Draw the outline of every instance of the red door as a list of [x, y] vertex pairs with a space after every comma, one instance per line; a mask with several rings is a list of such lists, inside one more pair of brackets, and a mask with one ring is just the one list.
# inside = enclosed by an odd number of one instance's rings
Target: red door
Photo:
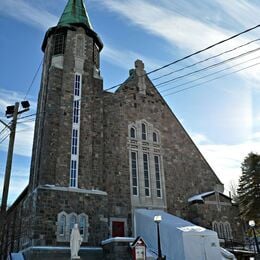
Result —
[[123, 237], [125, 236], [124, 227], [124, 222], [117, 221], [113, 221], [112, 224], [112, 237]]

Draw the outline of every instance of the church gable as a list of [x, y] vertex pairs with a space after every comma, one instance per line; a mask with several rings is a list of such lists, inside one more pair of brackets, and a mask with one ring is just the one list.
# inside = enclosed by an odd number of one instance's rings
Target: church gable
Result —
[[[125, 172], [125, 177], [130, 179], [131, 184], [133, 181], [131, 166], [131, 151], [138, 151], [142, 153], [148, 152], [152, 154], [156, 151], [152, 145], [147, 148], [144, 146], [140, 147], [140, 140], [136, 141], [139, 146], [135, 144], [131, 135], [136, 135], [141, 139], [142, 135], [141, 121], [147, 126], [151, 125], [150, 129], [149, 138], [153, 139], [151, 129], [155, 129], [159, 133], [160, 143], [160, 155], [162, 159], [163, 171], [161, 173], [165, 181], [164, 186], [166, 200], [164, 204], [171, 211], [177, 208], [183, 208], [187, 201], [188, 197], [198, 193], [205, 192], [210, 189], [214, 190], [216, 185], [221, 185], [221, 183], [198, 149], [155, 87], [147, 76], [141, 61], [136, 61], [135, 65], [135, 69], [130, 71], [130, 76], [121, 86], [117, 91], [106, 99], [104, 110], [110, 125], [120, 133], [120, 139], [116, 141], [121, 143], [120, 154], [120, 158], [124, 157], [123, 161], [128, 163], [128, 167], [121, 172]], [[139, 165], [139, 178], [144, 178], [144, 170]], [[110, 135], [110, 127], [103, 130]], [[143, 165], [143, 159], [138, 162]], [[138, 188], [145, 190], [145, 187]], [[143, 203], [147, 206], [149, 204]]]

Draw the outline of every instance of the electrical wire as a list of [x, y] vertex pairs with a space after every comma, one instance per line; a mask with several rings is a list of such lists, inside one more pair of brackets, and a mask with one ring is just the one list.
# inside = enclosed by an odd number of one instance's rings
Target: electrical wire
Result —
[[33, 118], [31, 119], [19, 122], [17, 122], [18, 125], [21, 124], [32, 122], [33, 122], [37, 119], [35, 118]]
[[220, 73], [224, 71], [229, 70], [231, 69], [239, 66], [246, 63], [260, 58], [260, 54], [259, 56], [255, 57], [239, 63], [234, 65], [227, 68], [222, 69], [217, 71], [213, 73], [208, 74], [204, 76], [200, 77], [196, 79], [191, 80], [175, 86], [167, 89], [164, 89], [160, 92], [162, 93], [168, 91], [172, 89], [178, 88], [178, 87], [186, 85], [200, 80], [206, 78]]
[[147, 75], [151, 74], [168, 67], [179, 62], [187, 59], [198, 54], [208, 50], [216, 46], [233, 39], [238, 37], [239, 36], [249, 32], [250, 31], [257, 29], [259, 26], [260, 28], [260, 24], [259, 24], [255, 26], [245, 30], [239, 33], [227, 38], [209, 46], [193, 53], [186, 56], [180, 59], [176, 60], [161, 67], [151, 71], [147, 73]]
[[260, 46], [259, 48], [254, 49], [238, 55], [222, 61], [205, 67], [201, 69], [193, 71], [177, 77], [171, 79], [160, 83], [156, 85], [157, 89], [159, 86], [163, 86], [166, 85], [171, 82], [181, 79], [185, 78], [185, 77], [193, 75], [200, 72], [205, 71], [209, 69], [216, 68], [214, 67], [220, 66], [231, 61], [238, 59], [247, 55], [251, 54], [260, 50]]
[[0, 135], [5, 132], [8, 128], [6, 125], [2, 130], [1, 129]]
[[260, 40], [260, 38], [257, 38], [257, 39], [250, 41], [244, 44], [240, 45], [236, 47], [220, 53], [218, 54], [205, 59], [184, 67], [173, 71], [166, 74], [160, 76], [156, 78], [153, 78], [152, 81], [155, 81], [168, 76], [173, 74], [184, 70], [195, 66], [202, 63], [209, 61], [209, 60], [217, 58], [223, 55], [237, 50], [243, 47], [247, 46]]
[[246, 67], [232, 72], [215, 78], [209, 80], [192, 86], [185, 88], [175, 92], [164, 95], [165, 97], [168, 96], [172, 95], [188, 90], [205, 84], [211, 82], [228, 76], [245, 70], [251, 68], [255, 66], [260, 65], [260, 62], [259, 62], [257, 63], [256, 63], [252, 65]]
[[8, 133], [7, 135], [0, 140], [0, 144], [1, 144], [8, 138], [10, 134]]
[[23, 117], [18, 118], [18, 121], [22, 119], [28, 118], [36, 115], [36, 113], [33, 113], [35, 114], [31, 114]]
[[[206, 51], [216, 46], [231, 40], [251, 31], [257, 29], [259, 26], [260, 28], [260, 24], [245, 30], [232, 36], [218, 42], [200, 50], [192, 53], [182, 58], [176, 60], [163, 66], [162, 66], [147, 73], [144, 75], [149, 75], [156, 72], [166, 68], [172, 65], [187, 59], [201, 53]], [[115, 88], [120, 87], [124, 82], [121, 83], [116, 85], [115, 85], [109, 88], [105, 89], [105, 91], [111, 90]]]
[[43, 59], [44, 61], [43, 57], [34, 75], [30, 85], [29, 86], [26, 93], [24, 97], [24, 101], [26, 99], [35, 81], [38, 74], [43, 63]]

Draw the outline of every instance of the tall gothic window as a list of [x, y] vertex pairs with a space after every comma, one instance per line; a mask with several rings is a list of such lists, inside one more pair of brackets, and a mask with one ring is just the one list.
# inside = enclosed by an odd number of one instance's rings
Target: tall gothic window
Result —
[[70, 234], [71, 232], [71, 231], [76, 223], [77, 223], [77, 219], [75, 215], [71, 215], [70, 218], [70, 223], [69, 221], [70, 229]]
[[161, 191], [161, 180], [160, 165], [160, 157], [157, 155], [154, 156], [155, 170], [156, 183], [156, 187], [157, 197], [161, 198], [160, 197], [162, 196]]
[[71, 160], [71, 165], [70, 180], [70, 186], [73, 187], [77, 187], [77, 161], [75, 160]]
[[78, 131], [77, 129], [73, 129], [72, 134], [72, 153], [73, 155], [77, 155], [78, 147]]
[[80, 96], [81, 80], [81, 76], [78, 74], [75, 75], [74, 88], [74, 95], [78, 97]]
[[154, 143], [158, 143], [158, 134], [155, 132], [153, 132], [153, 141]]
[[79, 100], [75, 100], [73, 104], [73, 110], [74, 108], [73, 115], [73, 122], [75, 123], [79, 123], [79, 114], [80, 106], [80, 102]]
[[149, 163], [148, 154], [144, 153], [143, 156], [143, 160], [144, 176], [144, 184], [145, 192], [145, 196], [150, 196], [150, 188], [149, 171]]
[[82, 85], [81, 74], [77, 73], [76, 73], [74, 77], [74, 83], [73, 94], [74, 92], [73, 105], [72, 131], [71, 142], [71, 155], [70, 176], [70, 187], [77, 187], [78, 185], [78, 176], [79, 154], [79, 149], [80, 127], [80, 117], [81, 95], [81, 89]]
[[54, 49], [53, 54], [56, 55], [64, 54], [65, 44], [65, 35], [63, 33], [59, 33], [59, 34], [54, 35]]
[[137, 168], [137, 152], [131, 152], [131, 165], [132, 181], [132, 191], [133, 195], [138, 195], [138, 180], [137, 173], [138, 175]]
[[66, 215], [64, 214], [62, 214], [60, 218], [59, 229], [59, 235], [61, 236], [65, 236], [66, 230]]
[[79, 223], [79, 228], [80, 234], [83, 238], [84, 237], [86, 228], [86, 217], [84, 216], [80, 216]]
[[147, 140], [147, 129], [146, 124], [142, 123], [142, 140]]
[[133, 127], [131, 127], [130, 132], [130, 137], [132, 138], [136, 138], [136, 129]]
[[164, 184], [163, 163], [161, 155], [160, 137], [159, 132], [154, 126], [145, 120], [141, 120], [135, 122], [128, 125], [128, 136], [129, 158], [129, 166], [131, 182], [132, 186], [131, 187], [132, 195], [140, 198], [140, 200], [135, 199], [136, 203], [142, 203], [143, 200], [146, 203], [153, 203], [148, 200], [156, 201], [162, 205], [164, 204], [163, 196]]

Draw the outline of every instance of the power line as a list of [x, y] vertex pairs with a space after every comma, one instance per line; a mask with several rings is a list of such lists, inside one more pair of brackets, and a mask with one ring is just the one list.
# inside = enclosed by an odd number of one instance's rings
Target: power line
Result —
[[241, 65], [253, 60], [255, 60], [259, 58], [260, 58], [260, 56], [258, 56], [247, 60], [234, 65], [227, 68], [222, 69], [217, 71], [213, 73], [208, 74], [204, 76], [200, 77], [196, 79], [191, 80], [187, 82], [182, 83], [173, 87], [166, 89], [165, 89], [161, 91], [162, 93], [168, 91], [172, 89], [178, 88], [178, 87], [186, 85], [197, 81], [203, 79], [220, 73], [224, 71], [229, 70], [233, 68]]
[[32, 118], [32, 119], [22, 121], [17, 123], [18, 124], [22, 124], [32, 122], [34, 122], [36, 118]]
[[156, 87], [163, 86], [161, 85], [166, 85], [171, 82], [181, 79], [194, 74], [210, 69], [211, 69], [224, 64], [231, 61], [235, 60], [242, 57], [253, 53], [260, 50], [260, 46], [259, 48], [254, 49], [244, 53], [238, 55], [225, 60], [211, 65], [195, 71], [179, 76], [163, 82], [156, 85]]
[[[207, 47], [200, 50], [192, 53], [184, 57], [167, 64], [151, 71], [145, 74], [145, 75], [149, 75], [156, 72], [166, 68], [172, 65], [187, 59], [198, 54], [208, 50], [216, 46], [233, 39], [238, 37], [239, 36], [249, 32], [258, 28], [259, 26], [260, 28], [260, 24], [257, 25], [241, 32], [230, 37], [220, 41]], [[116, 85], [115, 85], [109, 88], [105, 89], [105, 91], [111, 90], [115, 88], [120, 87], [124, 82], [121, 83]]]
[[8, 138], [10, 134], [8, 133], [5, 137], [0, 140], [0, 144], [1, 144]]
[[175, 92], [174, 92], [164, 95], [165, 97], [168, 96], [176, 94], [193, 88], [203, 85], [212, 81], [214, 81], [228, 76], [239, 72], [253, 67], [259, 65], [260, 65], [260, 62], [254, 64], [238, 70], [234, 71], [230, 73], [228, 73], [224, 75], [211, 79], [201, 83], [197, 84], [194, 85], [180, 90]]
[[260, 38], [253, 40], [246, 43], [238, 46], [234, 48], [228, 50], [220, 53], [218, 54], [205, 59], [192, 64], [179, 69], [160, 76], [151, 80], [155, 81], [158, 80], [164, 77], [166, 77], [180, 71], [193, 67], [197, 65], [208, 61], [212, 59], [214, 59], [223, 55], [234, 51], [241, 48], [249, 45], [260, 40]]
[[24, 119], [30, 117], [35, 116], [37, 114], [35, 113], [33, 114], [32, 114], [22, 117], [21, 116], [18, 120]]
[[41, 67], [43, 63], [43, 59], [44, 61], [43, 57], [34, 75], [30, 85], [29, 86], [27, 90], [26, 94], [24, 98], [24, 101], [26, 99], [31, 89], [31, 88], [33, 85], [35, 81]]
[[1, 131], [0, 134], [4, 133], [8, 128], [6, 125]]
[[260, 24], [257, 25], [241, 32], [230, 37], [220, 41], [205, 48], [188, 55], [180, 59], [174, 61], [161, 67], [151, 71], [146, 74], [147, 75], [151, 74], [168, 67], [179, 62], [187, 59], [198, 54], [208, 50], [216, 46], [233, 39], [248, 32], [258, 28], [259, 26], [260, 28]]

